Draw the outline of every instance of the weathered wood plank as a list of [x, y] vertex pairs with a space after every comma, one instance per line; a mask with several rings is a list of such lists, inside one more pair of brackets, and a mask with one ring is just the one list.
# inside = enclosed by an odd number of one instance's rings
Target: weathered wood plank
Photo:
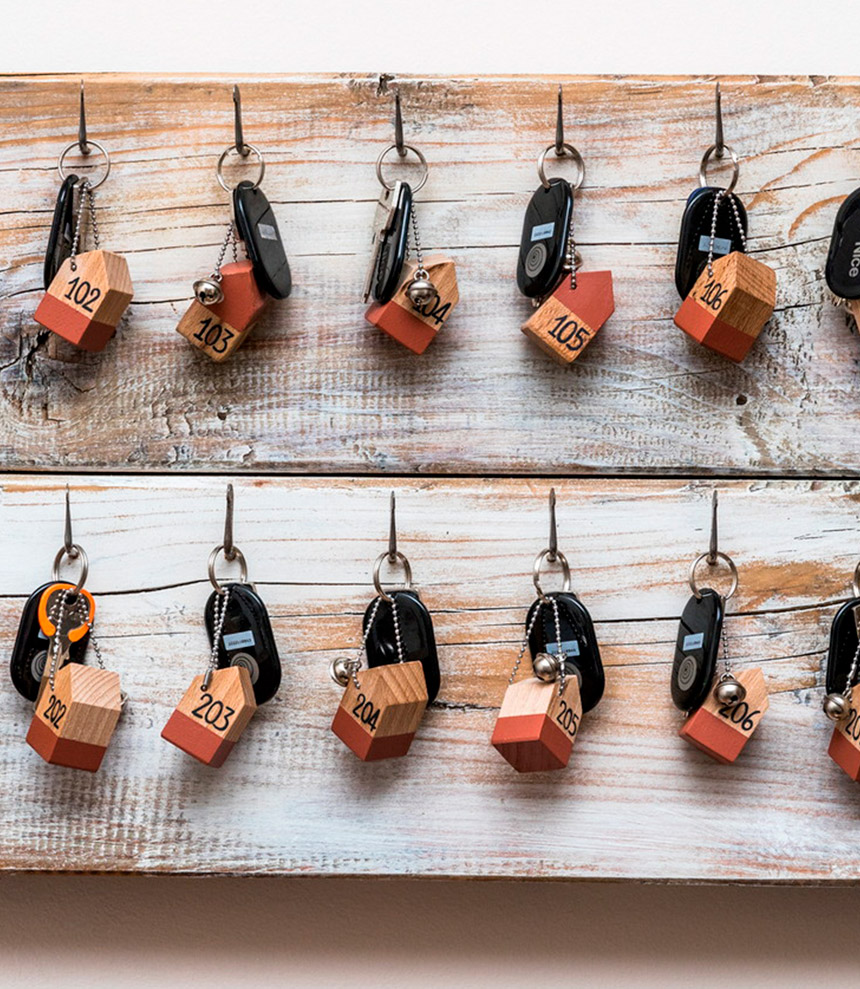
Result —
[[724, 85], [727, 137], [743, 156], [740, 190], [750, 208], [751, 250], [778, 270], [777, 313], [743, 366], [737, 367], [685, 339], [670, 321], [678, 304], [672, 278], [674, 243], [685, 198], [694, 185], [699, 156], [711, 137], [712, 79], [569, 78], [566, 90], [569, 136], [585, 153], [589, 177], [577, 213], [577, 239], [589, 267], [614, 270], [617, 312], [575, 368], [557, 368], [523, 338], [518, 326], [529, 310], [512, 279], [523, 208], [536, 183], [534, 155], [553, 138], [554, 80], [505, 77], [403, 80], [407, 133], [433, 164], [419, 205], [424, 246], [448, 251], [458, 260], [461, 301], [454, 320], [421, 359], [408, 354], [364, 322], [360, 294], [377, 186], [372, 163], [390, 136], [390, 100], [370, 77], [248, 77], [242, 81], [247, 135], [267, 154], [266, 191], [275, 204], [293, 261], [296, 289], [288, 303], [272, 307], [248, 343], [225, 367], [214, 367], [173, 332], [196, 276], [212, 268], [228, 207], [213, 175], [214, 161], [233, 133], [228, 79], [106, 75], [88, 80], [91, 133], [111, 147], [115, 170], [100, 194], [104, 243], [128, 255], [138, 293], [118, 337], [101, 356], [78, 353], [40, 332], [32, 320], [56, 182], [55, 155], [74, 136], [76, 79], [53, 77], [0, 78], [0, 462], [8, 468], [170, 468], [347, 472], [708, 472], [850, 474], [856, 471], [853, 440], [860, 399], [856, 333], [846, 315], [826, 304], [822, 268], [833, 217], [840, 200], [856, 186], [856, 79], [729, 78]]
[[[132, 700], [96, 777], [44, 765], [23, 743], [30, 712], [4, 677], [0, 689], [0, 868], [193, 872], [809, 881], [852, 880], [860, 874], [860, 854], [854, 836], [858, 790], [825, 755], [831, 728], [820, 711], [827, 629], [860, 552], [856, 532], [860, 482], [735, 482], [721, 486], [721, 545], [740, 567], [741, 584], [727, 628], [735, 661], [762, 666], [772, 692], [770, 711], [736, 767], [720, 767], [676, 738], [680, 716], [670, 704], [668, 677], [689, 559], [707, 544], [709, 486], [699, 481], [587, 481], [558, 483], [560, 543], [572, 562], [574, 587], [593, 613], [607, 668], [607, 694], [596, 712], [586, 716], [569, 769], [549, 776], [517, 777], [488, 742], [532, 597], [532, 556], [545, 545], [547, 480], [414, 481], [397, 485], [400, 542], [435, 621], [443, 669], [442, 689], [405, 760], [361, 765], [327, 730], [340, 694], [326, 678], [329, 660], [356, 645], [360, 617], [371, 595], [369, 567], [387, 540], [387, 487], [371, 480], [249, 478], [236, 486], [236, 539], [269, 606], [285, 667], [284, 687], [274, 702], [261, 708], [223, 770], [208, 771], [159, 739], [160, 730], [191, 677], [204, 667], [207, 649], [200, 616], [208, 593], [205, 558], [222, 533], [224, 483], [216, 478], [90, 476], [72, 481], [75, 533], [90, 555], [100, 637], [107, 665], [119, 671]], [[0, 483], [0, 523], [7, 549], [0, 557], [0, 647], [8, 655], [25, 594], [44, 580], [61, 537], [63, 476], [10, 475]]]

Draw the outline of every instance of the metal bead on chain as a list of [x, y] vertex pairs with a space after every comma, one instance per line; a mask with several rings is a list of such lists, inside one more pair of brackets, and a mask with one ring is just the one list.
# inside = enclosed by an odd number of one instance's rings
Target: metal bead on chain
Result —
[[737, 199], [731, 192], [727, 195], [725, 190], [721, 189], [716, 194], [712, 213], [707, 266], [709, 276], [713, 277], [713, 264], [716, 235], [716, 226], [720, 204], [726, 196], [731, 208], [742, 249], [746, 252], [747, 242], [737, 205]]
[[571, 291], [575, 291], [577, 286], [576, 272], [577, 268], [576, 261], [576, 245], [574, 231], [575, 189], [571, 186], [572, 195], [570, 216], [568, 234], [568, 246], [565, 261], [565, 265], [570, 269], [570, 287]]
[[211, 678], [217, 667], [219, 646], [223, 629], [230, 592], [229, 586], [226, 586], [215, 605], [214, 622], [215, 628], [213, 637], [209, 663], [201, 685], [203, 690], [207, 690], [211, 682]]
[[[724, 706], [733, 707], [743, 702], [746, 696], [746, 688], [734, 677], [727, 644], [727, 637], [724, 630], [722, 634], [723, 660], [724, 671], [714, 690], [715, 701]], [[725, 599], [722, 600], [723, 608], [725, 607]]]
[[221, 285], [221, 269], [228, 247], [232, 247], [233, 262], [238, 262], [238, 249], [233, 220], [228, 225], [227, 232], [219, 253], [213, 272], [207, 277], [195, 281], [193, 287], [194, 295], [202, 305], [209, 306], [217, 304], [223, 301], [224, 297]]
[[95, 194], [87, 179], [82, 179], [80, 195], [76, 217], [74, 234], [69, 258], [71, 270], [76, 272], [77, 268], [76, 261], [78, 250], [82, 243], [83, 216], [85, 207], [89, 204], [90, 221], [94, 246], [98, 251], [100, 242], [95, 207]]
[[[67, 614], [71, 622], [80, 623], [86, 619], [87, 612], [82, 595], [78, 594], [72, 598], [72, 590], [66, 589], [53, 604], [49, 616], [51, 623], [55, 630], [51, 645], [51, 660], [48, 673], [49, 681], [52, 691], [54, 690], [54, 682], [60, 655], [60, 643], [63, 633], [64, 624]], [[101, 658], [97, 649], [97, 655], [100, 667], [104, 668]]]
[[438, 293], [423, 264], [423, 254], [421, 249], [419, 232], [414, 209], [410, 218], [412, 230], [417, 268], [415, 274], [407, 287], [407, 296], [414, 305], [418, 307], [428, 304], [438, 297]]
[[854, 683], [860, 666], [860, 641], [854, 655], [845, 688], [841, 694], [835, 693], [828, 694], [823, 700], [823, 710], [827, 717], [834, 722], [839, 722], [848, 716], [850, 709]]
[[535, 610], [531, 620], [527, 627], [525, 635], [522, 642], [520, 650], [508, 681], [508, 685], [513, 685], [526, 650], [528, 644], [528, 640], [530, 636], [542, 609], [542, 605], [539, 605]]
[[333, 660], [329, 667], [329, 673], [332, 680], [338, 685], [345, 688], [351, 676], [357, 690], [361, 690], [357, 675], [361, 665], [361, 657], [365, 653], [367, 640], [374, 623], [379, 608], [383, 599], [378, 596], [374, 602], [367, 624], [363, 634], [362, 641], [353, 658], [338, 657]]

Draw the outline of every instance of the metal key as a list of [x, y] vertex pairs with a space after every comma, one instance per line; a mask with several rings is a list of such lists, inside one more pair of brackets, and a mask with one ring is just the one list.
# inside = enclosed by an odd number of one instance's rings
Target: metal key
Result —
[[368, 269], [363, 294], [364, 301], [368, 302], [371, 296], [374, 282], [379, 266], [380, 252], [386, 239], [386, 235], [391, 232], [401, 197], [402, 182], [397, 180], [391, 188], [383, 190], [378, 201], [373, 226], [372, 256]]
[[[79, 641], [90, 632], [95, 612], [94, 600], [89, 592], [69, 583], [57, 582], [46, 588], [42, 595], [39, 606], [39, 621], [40, 627], [49, 640], [46, 668], [49, 679], [71, 659], [70, 651], [73, 644]], [[46, 680], [43, 674], [42, 683]]]

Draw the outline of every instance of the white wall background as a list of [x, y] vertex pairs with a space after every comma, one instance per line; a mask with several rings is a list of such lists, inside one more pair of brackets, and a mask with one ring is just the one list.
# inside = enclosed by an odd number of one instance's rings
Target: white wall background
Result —
[[[0, 883], [0, 987], [168, 987], [191, 984], [231, 986], [491, 986], [556, 985], [607, 986], [805, 986], [854, 978], [855, 890], [646, 887], [549, 884], [153, 879], [19, 876]], [[560, 0], [436, 0], [412, 4], [362, 0], [308, 0], [304, 3], [237, 0], [118, 2], [114, 0], [6, 0], [0, 45], [3, 73], [124, 71], [221, 72], [583, 73], [860, 74], [857, 46], [860, 7], [846, 0], [661, 0], [601, 0], [587, 5]]]

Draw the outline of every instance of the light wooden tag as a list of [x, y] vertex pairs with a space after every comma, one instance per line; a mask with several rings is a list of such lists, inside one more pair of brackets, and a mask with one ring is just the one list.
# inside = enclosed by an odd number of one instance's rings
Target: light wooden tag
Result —
[[855, 704], [853, 693], [847, 719], [835, 725], [828, 750], [829, 755], [846, 773], [852, 779], [856, 781], [860, 780], [860, 712]]
[[534, 677], [514, 683], [507, 688], [493, 733], [491, 743], [518, 772], [537, 772], [563, 768], [569, 763], [575, 737], [581, 724], [582, 710], [578, 679], [574, 676], [567, 678], [564, 693], [560, 695], [557, 682], [546, 682]]
[[416, 661], [396, 663], [358, 671], [359, 690], [351, 678], [345, 690], [331, 726], [335, 735], [362, 760], [369, 761], [402, 756], [407, 753], [427, 706], [428, 696], [422, 664]]
[[389, 302], [382, 305], [375, 303], [370, 306], [365, 315], [368, 321], [417, 354], [422, 354], [440, 329], [445, 326], [459, 298], [454, 261], [438, 254], [424, 258], [424, 265], [438, 293], [438, 298], [422, 307], [416, 307], [407, 296], [406, 290], [417, 269], [417, 265], [413, 260], [405, 263], [400, 284], [395, 294]]
[[700, 343], [737, 362], [742, 361], [773, 312], [776, 299], [776, 274], [771, 268], [741, 252], [736, 251], [714, 260], [712, 276], [704, 269], [673, 319], [677, 326]]
[[56, 672], [53, 691], [45, 674], [27, 737], [27, 743], [46, 761], [53, 764], [94, 772], [98, 770], [119, 718], [121, 710], [120, 678], [117, 673], [71, 662]]
[[543, 350], [560, 363], [568, 365], [575, 361], [614, 311], [614, 298], [611, 271], [577, 272], [575, 290], [571, 290], [570, 275], [566, 274], [557, 288], [521, 327], [522, 332]]
[[247, 260], [225, 265], [221, 268], [222, 279], [221, 286], [224, 297], [222, 302], [206, 307], [195, 298], [175, 329], [192, 344], [216, 362], [223, 362], [243, 343], [267, 305], [269, 297], [260, 290], [253, 273], [253, 263]]
[[761, 668], [750, 668], [736, 673], [735, 678], [746, 688], [746, 698], [740, 703], [732, 707], [720, 705], [714, 696], [713, 690], [719, 679], [714, 680], [706, 699], [699, 708], [686, 719], [679, 732], [680, 736], [719, 762], [729, 764], [735, 761], [752, 735], [769, 706], [767, 688]]
[[102, 350], [115, 333], [116, 327], [133, 296], [133, 289], [127, 263], [122, 256], [106, 251], [96, 250], [77, 255], [73, 271], [71, 259], [67, 259], [60, 268], [36, 310], [35, 318], [38, 323], [82, 349], [93, 352]]
[[203, 676], [196, 676], [162, 731], [162, 737], [205, 764], [216, 768], [222, 765], [255, 712], [256, 706], [249, 670], [238, 666], [214, 670], [208, 690], [202, 690]]

